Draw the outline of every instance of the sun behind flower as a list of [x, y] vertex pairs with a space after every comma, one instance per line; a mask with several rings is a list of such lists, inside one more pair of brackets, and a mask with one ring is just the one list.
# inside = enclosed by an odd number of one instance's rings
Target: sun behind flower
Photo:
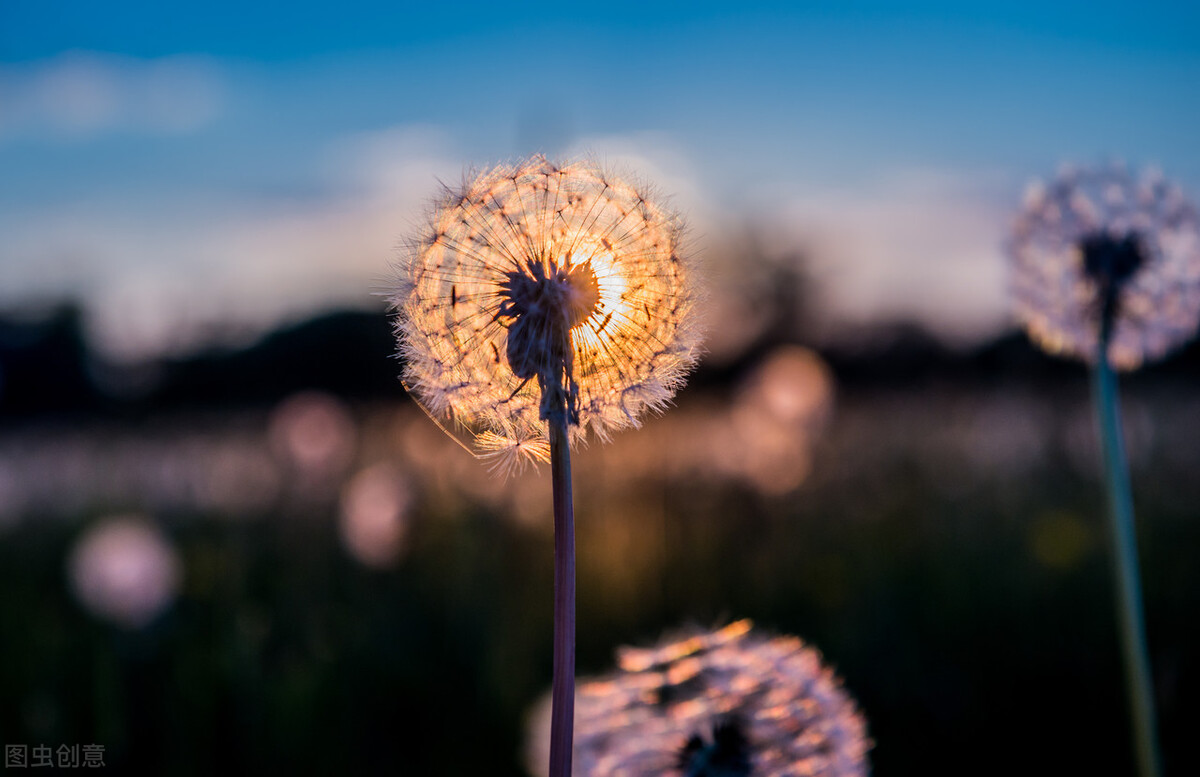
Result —
[[564, 411], [575, 442], [590, 429], [603, 440], [614, 430], [637, 425], [643, 412], [664, 407], [697, 359], [700, 337], [694, 314], [695, 298], [689, 265], [680, 248], [681, 225], [677, 215], [654, 204], [645, 192], [582, 162], [557, 166], [539, 156], [514, 166], [500, 166], [442, 194], [423, 233], [401, 261], [399, 288], [392, 298], [406, 387], [442, 428], [466, 431], [472, 451], [492, 458], [504, 470], [527, 460], [545, 460], [546, 420]]
[[1009, 249], [1012, 262], [1011, 289], [1016, 314], [1036, 341], [1049, 352], [1095, 361], [1102, 330], [1108, 327], [1108, 360], [1115, 368], [1132, 369], [1163, 356], [1193, 337], [1200, 319], [1200, 224], [1194, 207], [1175, 186], [1153, 171], [1136, 180], [1119, 166], [1094, 169], [1067, 168], [1049, 183], [1031, 186], [1015, 223]]

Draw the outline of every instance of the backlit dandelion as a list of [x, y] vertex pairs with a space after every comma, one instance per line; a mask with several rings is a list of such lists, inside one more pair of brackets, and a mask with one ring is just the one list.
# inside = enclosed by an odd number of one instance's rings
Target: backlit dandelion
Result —
[[[838, 777], [869, 774], [867, 726], [855, 703], [816, 651], [796, 637], [770, 637], [753, 630], [749, 621], [739, 621], [717, 631], [693, 633], [649, 649], [624, 648], [618, 652], [618, 669], [615, 673], [578, 685], [575, 756], [576, 774], [600, 777], [711, 777], [811, 775], [817, 777]], [[531, 722], [530, 767], [537, 774], [546, 748], [544, 710]]]
[[640, 189], [582, 162], [558, 166], [538, 156], [517, 165], [497, 167], [442, 195], [424, 232], [405, 256], [393, 305], [406, 385], [436, 423], [452, 433], [466, 433], [467, 447], [505, 473], [531, 460], [551, 462], [555, 532], [555, 622], [552, 743], [549, 752], [551, 776], [570, 777], [574, 692], [575, 574], [570, 444], [591, 431], [604, 440], [613, 430], [637, 425], [644, 411], [660, 409], [669, 401], [696, 360], [699, 342], [691, 274], [680, 246], [681, 222]]
[[464, 431], [473, 451], [490, 454], [509, 448], [518, 455], [545, 460], [529, 441], [547, 438], [546, 420], [556, 412], [565, 412], [574, 439], [590, 430], [603, 439], [615, 430], [637, 425], [645, 411], [664, 408], [695, 362], [699, 344], [692, 273], [680, 246], [681, 226], [678, 216], [654, 203], [646, 191], [605, 174], [586, 162], [557, 166], [537, 156], [516, 166], [500, 166], [442, 194], [426, 229], [402, 260], [399, 288], [393, 299], [406, 385], [434, 419], [453, 431]]
[[1118, 165], [1095, 169], [1068, 168], [1050, 182], [1031, 186], [1015, 223], [1010, 248], [1012, 264], [1011, 285], [1015, 312], [1032, 336], [1047, 351], [1095, 361], [1102, 330], [1108, 329], [1108, 361], [1117, 369], [1132, 369], [1161, 357], [1193, 337], [1200, 319], [1200, 226], [1195, 209], [1178, 188], [1153, 171], [1136, 178]]
[[1131, 486], [1120, 415], [1118, 385], [1113, 369], [1132, 369], [1162, 356], [1194, 336], [1200, 317], [1200, 223], [1194, 208], [1177, 188], [1152, 171], [1136, 180], [1116, 166], [1094, 170], [1067, 169], [1049, 184], [1032, 187], [1016, 222], [1011, 247], [1013, 263], [1012, 293], [1017, 314], [1035, 340], [1050, 352], [1078, 356], [1091, 364], [1094, 403], [1103, 451], [1114, 565], [1114, 583], [1139, 770], [1142, 777], [1156, 777], [1160, 772], [1155, 708], [1142, 605]]

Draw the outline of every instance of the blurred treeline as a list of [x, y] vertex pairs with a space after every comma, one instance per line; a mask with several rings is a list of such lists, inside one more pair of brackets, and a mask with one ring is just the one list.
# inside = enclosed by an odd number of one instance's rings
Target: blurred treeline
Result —
[[[103, 743], [112, 773], [199, 775], [216, 773], [522, 775], [525, 712], [550, 685], [552, 567], [549, 477], [532, 471], [500, 480], [443, 435], [404, 395], [385, 312], [331, 314], [279, 330], [250, 347], [137, 365], [110, 364], [88, 348], [74, 307], [0, 324], [0, 740], [7, 744]], [[1083, 367], [1042, 356], [1018, 334], [956, 350], [912, 326], [879, 326], [816, 345], [798, 292], [768, 281], [752, 321], [718, 321], [712, 353], [666, 416], [576, 454], [580, 674], [605, 672], [618, 644], [645, 643], [686, 622], [713, 625], [741, 617], [812, 641], [838, 670], [870, 721], [877, 775], [1124, 774], [1133, 771], [1108, 563], [1098, 455]], [[1200, 348], [1123, 379], [1141, 545], [1149, 637], [1168, 775], [1196, 773], [1194, 698], [1200, 693], [1200, 478]], [[71, 588], [71, 549], [98, 520], [129, 513], [160, 528], [184, 570], [171, 606], [143, 625], [112, 623], [89, 611]]]

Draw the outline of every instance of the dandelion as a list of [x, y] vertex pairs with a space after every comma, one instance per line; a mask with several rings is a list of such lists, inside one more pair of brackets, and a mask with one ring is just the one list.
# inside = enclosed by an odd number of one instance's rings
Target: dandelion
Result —
[[[1135, 179], [1119, 166], [1096, 169], [1065, 169], [1055, 180], [1030, 187], [1015, 224], [1009, 248], [1012, 262], [1011, 289], [1016, 314], [1036, 341], [1051, 353], [1073, 356], [1093, 363], [1102, 349], [1113, 367], [1128, 370], [1162, 357], [1191, 339], [1200, 321], [1200, 222], [1195, 209], [1178, 188], [1153, 171]], [[1102, 338], [1108, 347], [1099, 348]]]
[[1012, 290], [1016, 312], [1034, 339], [1050, 352], [1078, 356], [1092, 365], [1094, 403], [1103, 451], [1115, 572], [1114, 581], [1139, 768], [1143, 777], [1160, 774], [1154, 705], [1143, 614], [1130, 478], [1120, 418], [1118, 388], [1114, 369], [1132, 369], [1168, 353], [1194, 336], [1200, 317], [1200, 220], [1180, 190], [1152, 171], [1136, 180], [1116, 166], [1094, 170], [1068, 169], [1050, 184], [1031, 187], [1015, 225], [1010, 250], [1013, 263]]
[[[577, 699], [576, 774], [612, 777], [782, 777], [786, 776], [843, 777], [867, 775], [869, 742], [864, 718], [832, 670], [823, 664], [818, 653], [796, 637], [769, 637], [752, 629], [751, 622], [743, 620], [712, 632], [693, 632], [648, 649], [620, 649], [617, 672], [579, 685]], [[544, 704], [531, 726], [530, 767], [538, 774], [545, 747]]]
[[453, 431], [465, 431], [473, 451], [494, 453], [497, 440], [547, 439], [546, 420], [564, 412], [576, 440], [589, 429], [603, 440], [614, 430], [636, 426], [645, 411], [663, 409], [696, 361], [700, 337], [693, 313], [695, 298], [689, 266], [681, 252], [679, 217], [652, 202], [647, 193], [583, 163], [558, 166], [537, 157], [512, 167], [498, 167], [442, 194], [428, 226], [402, 261], [400, 288], [393, 298], [405, 383], [433, 418]]
[[556, 777], [570, 775], [574, 661], [574, 536], [569, 449], [590, 432], [605, 440], [614, 430], [637, 426], [643, 413], [664, 408], [696, 361], [699, 345], [691, 272], [680, 247], [681, 225], [678, 216], [656, 204], [646, 192], [584, 163], [557, 165], [536, 157], [516, 165], [498, 167], [443, 193], [426, 228], [404, 257], [393, 304], [405, 385], [434, 421], [448, 432], [465, 436], [465, 446], [500, 471], [514, 471], [529, 461], [551, 461], [555, 519], [555, 729], [551, 771]]

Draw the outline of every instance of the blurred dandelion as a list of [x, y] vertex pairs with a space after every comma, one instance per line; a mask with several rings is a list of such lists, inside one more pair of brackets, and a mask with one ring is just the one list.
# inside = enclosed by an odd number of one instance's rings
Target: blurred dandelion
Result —
[[1097, 169], [1066, 169], [1048, 185], [1033, 186], [1017, 219], [1010, 248], [1013, 261], [1012, 292], [1017, 315], [1026, 325], [1032, 337], [1049, 351], [1081, 357], [1092, 366], [1093, 394], [1103, 454], [1115, 572], [1114, 583], [1139, 770], [1144, 777], [1160, 774], [1155, 707], [1146, 640], [1129, 468], [1125, 449], [1115, 369], [1131, 369], [1163, 356], [1194, 336], [1200, 317], [1200, 222], [1192, 204], [1157, 172], [1148, 172], [1136, 181], [1120, 166]]
[[[617, 672], [579, 685], [577, 693], [576, 774], [612, 777], [710, 777], [811, 775], [817, 777], [838, 777], [868, 774], [866, 721], [831, 669], [822, 664], [819, 654], [796, 637], [769, 637], [752, 630], [750, 621], [740, 621], [713, 632], [694, 632], [649, 649], [619, 649]], [[543, 701], [531, 719], [528, 764], [533, 774], [540, 774], [546, 748], [546, 709]]]
[[162, 534], [145, 520], [135, 516], [122, 516], [109, 519], [91, 529], [79, 540], [68, 561], [68, 573], [73, 591], [82, 604], [94, 614], [128, 628], [137, 628], [147, 625], [173, 601], [180, 583], [181, 565], [179, 558]]
[[1095, 361], [1101, 337], [1108, 337], [1107, 359], [1117, 369], [1132, 369], [1162, 357], [1191, 338], [1200, 322], [1200, 222], [1195, 209], [1179, 189], [1153, 170], [1136, 179], [1118, 165], [1095, 169], [1066, 168], [1053, 180], [1030, 187], [1015, 223], [1009, 249], [1012, 264], [1011, 289], [1016, 314], [1032, 337], [1049, 352]]
[[695, 362], [700, 347], [691, 274], [680, 248], [681, 223], [677, 216], [655, 204], [646, 192], [584, 163], [556, 165], [539, 156], [516, 165], [498, 167], [443, 193], [428, 226], [401, 261], [399, 287], [392, 298], [405, 384], [432, 419], [451, 434], [466, 433], [466, 448], [490, 461], [494, 470], [513, 472], [530, 460], [551, 462], [555, 533], [555, 623], [553, 717], [550, 773], [556, 777], [570, 776], [574, 691], [575, 573], [570, 444], [592, 433], [604, 440], [615, 430], [638, 425], [644, 411], [663, 409]]

